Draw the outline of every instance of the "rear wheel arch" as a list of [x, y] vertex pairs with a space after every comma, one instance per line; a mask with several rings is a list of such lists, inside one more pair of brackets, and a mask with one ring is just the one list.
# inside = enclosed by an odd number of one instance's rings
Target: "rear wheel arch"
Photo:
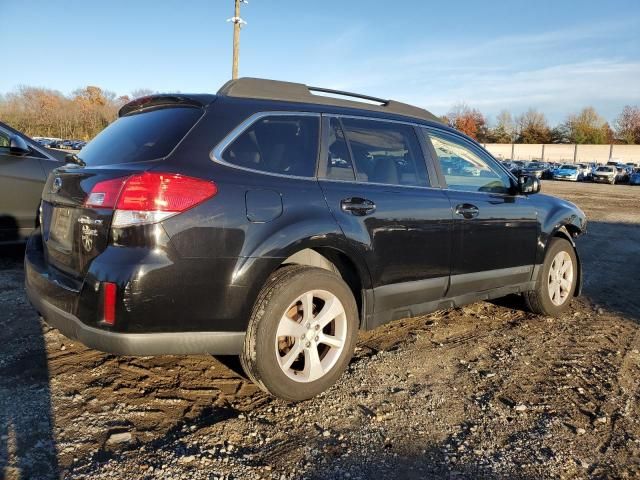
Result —
[[281, 263], [280, 268], [289, 265], [295, 264], [315, 267], [324, 269], [332, 272], [338, 275], [349, 286], [356, 301], [360, 318], [359, 320], [361, 326], [364, 315], [363, 307], [364, 297], [363, 289], [366, 284], [364, 279], [362, 278], [363, 274], [358, 268], [357, 264], [345, 253], [332, 247], [316, 247], [312, 248], [304, 248], [292, 254]]

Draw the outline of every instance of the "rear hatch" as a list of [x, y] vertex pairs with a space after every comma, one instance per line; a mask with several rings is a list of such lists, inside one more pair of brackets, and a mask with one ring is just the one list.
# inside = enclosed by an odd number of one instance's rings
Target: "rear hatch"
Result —
[[109, 199], [100, 198], [96, 201], [88, 201], [94, 186], [118, 179], [126, 179], [157, 166], [159, 161], [168, 156], [201, 117], [203, 113], [202, 105], [173, 104], [165, 97], [161, 97], [165, 102], [159, 104], [148, 101], [144, 109], [128, 109], [126, 115], [121, 117], [104, 130], [80, 152], [75, 164], [71, 163], [52, 171], [43, 190], [41, 228], [43, 236], [45, 258], [49, 265], [78, 281], [83, 279], [93, 260], [107, 248], [114, 214], [113, 208], [101, 208], [98, 204], [109, 205]]

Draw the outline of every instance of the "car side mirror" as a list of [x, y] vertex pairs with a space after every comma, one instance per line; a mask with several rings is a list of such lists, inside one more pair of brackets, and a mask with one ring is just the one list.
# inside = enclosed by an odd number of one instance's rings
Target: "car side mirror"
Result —
[[518, 176], [518, 184], [520, 193], [527, 194], [534, 194], [540, 192], [541, 188], [541, 183], [539, 179], [533, 175], [529, 176]]
[[16, 135], [11, 135], [10, 140], [10, 146], [9, 150], [11, 154], [17, 155], [21, 156], [26, 155], [31, 151], [27, 143], [20, 136]]

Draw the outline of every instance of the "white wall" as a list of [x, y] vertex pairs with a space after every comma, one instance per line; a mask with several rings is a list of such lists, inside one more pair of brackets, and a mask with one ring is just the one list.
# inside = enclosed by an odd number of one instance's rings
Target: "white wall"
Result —
[[541, 160], [557, 162], [573, 162], [575, 157], [575, 162], [592, 162], [605, 163], [611, 159], [617, 160], [623, 163], [630, 162], [640, 163], [640, 145], [599, 145], [547, 144], [484, 144], [485, 148], [498, 159], [529, 160]]

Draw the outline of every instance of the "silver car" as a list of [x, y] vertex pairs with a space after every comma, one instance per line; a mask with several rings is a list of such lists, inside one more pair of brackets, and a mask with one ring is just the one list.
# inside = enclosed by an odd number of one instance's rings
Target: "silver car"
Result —
[[608, 183], [612, 185], [616, 183], [617, 171], [616, 167], [609, 165], [597, 167], [593, 173], [592, 178], [594, 182], [601, 183]]

